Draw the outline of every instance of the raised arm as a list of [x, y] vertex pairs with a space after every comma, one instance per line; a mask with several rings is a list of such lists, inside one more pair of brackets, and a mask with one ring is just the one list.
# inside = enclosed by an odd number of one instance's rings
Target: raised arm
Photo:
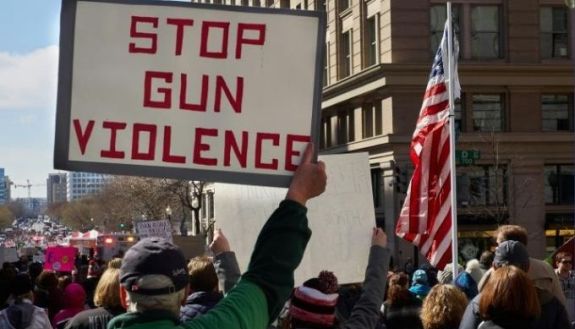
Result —
[[309, 199], [319, 195], [325, 190], [326, 178], [324, 163], [313, 163], [313, 145], [309, 144], [295, 173], [285, 199], [270, 217], [262, 229], [257, 239], [248, 268], [238, 283], [215, 308], [183, 326], [187, 328], [264, 329], [271, 321], [275, 319], [293, 289], [294, 281], [294, 271], [301, 261], [306, 246], [311, 235], [307, 220], [305, 204]]
[[362, 288], [362, 292], [360, 297], [353, 308], [349, 318], [344, 323], [343, 328], [348, 329], [370, 329], [375, 328], [380, 318], [380, 309], [384, 299], [387, 276], [390, 258], [390, 253], [387, 247], [387, 237], [381, 228], [374, 228], [372, 236], [372, 244], [370, 251], [368, 263]]

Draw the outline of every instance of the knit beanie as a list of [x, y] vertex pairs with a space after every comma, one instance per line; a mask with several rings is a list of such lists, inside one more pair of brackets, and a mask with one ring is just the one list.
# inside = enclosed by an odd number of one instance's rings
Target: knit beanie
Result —
[[311, 327], [332, 327], [335, 323], [335, 310], [339, 296], [337, 279], [333, 273], [328, 271], [322, 271], [317, 278], [313, 278], [308, 280], [294, 290], [291, 300], [289, 311], [292, 321], [303, 323]]

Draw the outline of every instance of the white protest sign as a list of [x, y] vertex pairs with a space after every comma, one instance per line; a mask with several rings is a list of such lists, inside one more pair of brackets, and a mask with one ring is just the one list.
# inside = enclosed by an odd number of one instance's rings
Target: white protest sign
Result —
[[62, 6], [60, 61], [55, 151], [55, 168], [95, 172], [281, 186], [287, 186], [307, 142], [318, 140], [322, 66], [325, 34], [325, 16], [320, 12], [234, 6], [220, 6], [174, 1], [126, 1], [64, 0]]
[[4, 262], [8, 262], [12, 263], [18, 261], [17, 249], [15, 248], [0, 247], [0, 264], [3, 264]]
[[171, 223], [167, 220], [151, 220], [149, 221], [142, 221], [136, 222], [136, 231], [141, 238], [154, 237], [158, 237], [163, 238], [173, 243], [172, 232], [172, 228]]
[[[296, 284], [318, 275], [321, 270], [329, 270], [335, 273], [340, 283], [363, 282], [367, 262], [372, 230], [375, 225], [375, 216], [371, 186], [370, 172], [367, 153], [346, 154], [319, 156], [326, 164], [328, 181], [326, 191], [320, 196], [308, 201], [308, 217], [312, 235], [303, 259], [295, 274]], [[278, 188], [225, 184], [215, 184], [215, 213], [216, 227], [221, 228], [236, 253], [242, 271], [246, 270], [257, 237], [262, 226], [286, 194], [286, 188]]]

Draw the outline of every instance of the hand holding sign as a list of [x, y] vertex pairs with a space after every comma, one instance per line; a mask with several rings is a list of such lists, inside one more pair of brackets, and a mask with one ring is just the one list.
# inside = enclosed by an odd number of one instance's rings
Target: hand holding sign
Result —
[[286, 198], [297, 202], [303, 205], [305, 205], [308, 200], [319, 195], [325, 191], [327, 180], [325, 169], [325, 165], [321, 160], [313, 164], [314, 145], [310, 142], [306, 148], [302, 157], [301, 162], [294, 175], [287, 193]]
[[212, 252], [216, 256], [222, 253], [222, 252], [231, 251], [229, 243], [227, 239], [221, 230], [219, 228], [215, 231], [213, 240], [210, 244], [209, 247]]

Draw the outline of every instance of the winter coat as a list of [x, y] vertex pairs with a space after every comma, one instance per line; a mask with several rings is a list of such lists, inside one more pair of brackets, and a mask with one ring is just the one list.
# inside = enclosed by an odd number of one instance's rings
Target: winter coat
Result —
[[465, 293], [466, 297], [470, 300], [474, 298], [478, 293], [478, 290], [477, 285], [474, 279], [469, 273], [465, 272], [460, 272], [462, 273], [459, 273], [455, 281], [455, 286]]
[[198, 291], [200, 292], [195, 292], [189, 295], [186, 300], [185, 305], [182, 306], [180, 310], [180, 320], [183, 322], [190, 320], [200, 315], [205, 313], [216, 305], [224, 296], [219, 292], [212, 292]]
[[0, 312], [0, 329], [52, 329], [48, 316], [45, 310], [32, 304], [31, 300], [25, 299], [20, 302], [13, 304]]
[[65, 301], [67, 306], [56, 314], [52, 322], [54, 329], [63, 329], [68, 321], [77, 314], [84, 310], [85, 310], [86, 294], [84, 288], [80, 284], [76, 283], [71, 283], [65, 288], [64, 293]]
[[422, 301], [410, 293], [410, 299], [405, 303], [398, 305], [392, 305], [388, 300], [384, 304], [383, 320], [387, 329], [419, 329], [423, 328], [420, 316]]

